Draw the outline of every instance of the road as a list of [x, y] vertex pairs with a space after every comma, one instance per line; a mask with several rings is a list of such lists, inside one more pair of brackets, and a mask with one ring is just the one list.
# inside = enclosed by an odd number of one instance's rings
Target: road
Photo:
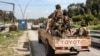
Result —
[[[45, 52], [44, 47], [43, 45], [38, 43], [38, 32], [37, 31], [29, 30], [28, 30], [30, 42], [31, 42], [31, 47], [32, 55], [35, 56], [45, 56]], [[100, 56], [100, 49], [96, 48], [90, 47], [90, 52], [81, 52], [76, 56]]]

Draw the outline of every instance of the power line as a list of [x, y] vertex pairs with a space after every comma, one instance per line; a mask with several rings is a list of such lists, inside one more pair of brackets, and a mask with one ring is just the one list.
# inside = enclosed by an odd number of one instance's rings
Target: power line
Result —
[[29, 4], [32, 0], [30, 0], [27, 4], [23, 13], [24, 13], [23, 19], [24, 18], [26, 11], [27, 8]]
[[24, 14], [22, 8], [20, 4], [17, 0], [15, 0], [18, 4], [19, 7], [22, 14], [22, 17], [24, 17]]
[[[27, 7], [29, 6], [29, 3], [33, 0], [29, 0], [29, 2], [28, 2], [26, 6], [25, 4], [25, 8], [23, 12], [22, 10], [22, 6], [21, 8], [22, 4], [21, 6], [20, 3], [16, 0], [14, 1], [17, 1], [18, 5], [19, 6], [22, 13], [23, 19], [24, 19]], [[17, 6], [17, 5], [16, 4], [16, 6]]]

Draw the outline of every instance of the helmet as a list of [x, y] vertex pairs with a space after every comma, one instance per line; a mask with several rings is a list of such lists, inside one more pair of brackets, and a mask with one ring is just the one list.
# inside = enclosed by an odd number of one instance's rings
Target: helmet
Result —
[[67, 10], [64, 9], [63, 11], [63, 15], [65, 15], [66, 17], [67, 13]]
[[56, 9], [61, 9], [61, 7], [58, 3], [56, 6]]
[[85, 21], [82, 21], [81, 24], [81, 26], [87, 26], [87, 25]]

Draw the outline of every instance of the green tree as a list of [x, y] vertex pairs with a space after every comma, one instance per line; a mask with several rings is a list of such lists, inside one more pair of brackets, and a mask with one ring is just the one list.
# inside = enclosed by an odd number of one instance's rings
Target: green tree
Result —
[[90, 10], [93, 15], [97, 17], [99, 15], [100, 11], [100, 0], [87, 0], [86, 3], [88, 10]]
[[82, 15], [86, 13], [87, 13], [87, 9], [85, 4], [83, 3], [78, 3], [76, 4], [71, 4], [67, 7], [68, 9], [68, 15], [71, 17], [75, 15]]
[[87, 26], [89, 22], [95, 20], [96, 19], [93, 15], [89, 14], [85, 14], [83, 19], [86, 21], [87, 24]]
[[2, 21], [3, 13], [2, 9], [1, 11], [0, 9], [0, 21]]
[[10, 11], [9, 15], [9, 19], [11, 23], [15, 18], [12, 11], [11, 13]]

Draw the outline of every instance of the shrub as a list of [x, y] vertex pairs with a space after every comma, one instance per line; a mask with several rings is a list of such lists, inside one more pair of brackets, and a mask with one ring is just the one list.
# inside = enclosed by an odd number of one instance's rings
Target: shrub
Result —
[[72, 18], [74, 22], [78, 22], [83, 20], [83, 16], [81, 15], [77, 15], [79, 16], [73, 16]]
[[91, 21], [95, 20], [96, 19], [93, 15], [89, 14], [85, 14], [83, 19], [88, 22]]

